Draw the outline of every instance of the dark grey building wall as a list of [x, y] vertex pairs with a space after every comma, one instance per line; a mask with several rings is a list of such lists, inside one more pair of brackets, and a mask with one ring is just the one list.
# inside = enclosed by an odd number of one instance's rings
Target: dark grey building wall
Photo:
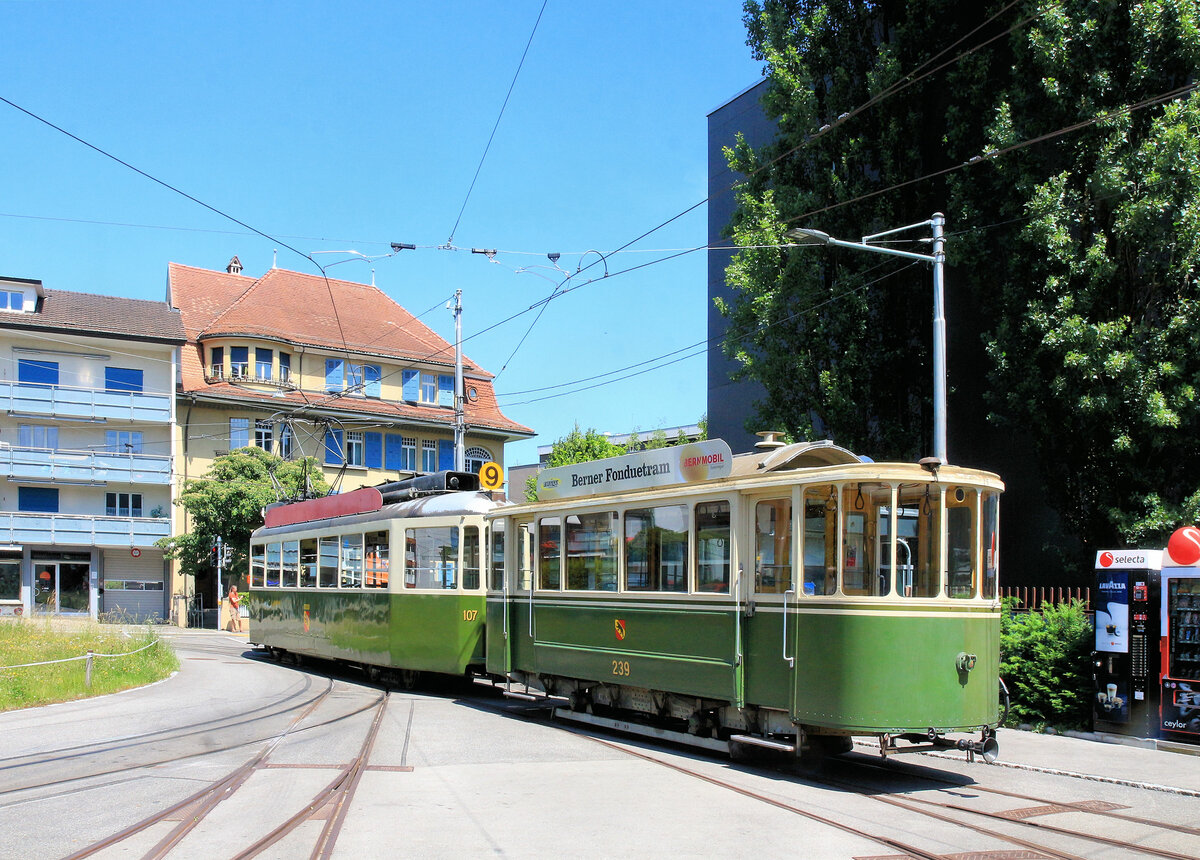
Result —
[[[725, 285], [725, 270], [733, 256], [729, 250], [708, 250], [708, 398], [707, 409], [710, 438], [724, 438], [734, 452], [751, 451], [757, 438], [744, 427], [754, 401], [764, 394], [757, 381], [730, 382], [730, 373], [737, 368], [736, 362], [726, 358], [720, 347], [727, 323], [714, 305], [714, 297], [731, 297], [732, 291]], [[735, 199], [730, 187], [736, 178], [727, 165], [721, 147], [733, 145], [739, 131], [752, 146], [761, 147], [770, 142], [776, 134], [776, 125], [765, 116], [760, 100], [768, 85], [765, 78], [708, 115], [708, 241], [710, 248], [727, 245], [723, 232], [730, 221], [735, 207]], [[755, 431], [776, 428], [754, 428]]]

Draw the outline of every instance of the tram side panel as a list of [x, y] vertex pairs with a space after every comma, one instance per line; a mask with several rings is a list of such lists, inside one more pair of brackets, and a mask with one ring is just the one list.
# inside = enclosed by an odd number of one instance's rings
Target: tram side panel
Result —
[[440, 594], [404, 593], [392, 593], [388, 640], [390, 645], [386, 663], [392, 667], [456, 675], [465, 673], [470, 666], [484, 666], [486, 608], [483, 593], [455, 592]]
[[383, 665], [388, 665], [390, 641], [388, 594], [379, 593], [268, 589], [252, 591], [254, 640], [265, 646], [324, 658]]

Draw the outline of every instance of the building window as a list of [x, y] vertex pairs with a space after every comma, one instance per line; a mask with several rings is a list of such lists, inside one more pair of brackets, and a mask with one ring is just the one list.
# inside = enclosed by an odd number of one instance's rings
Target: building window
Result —
[[290, 425], [284, 423], [279, 426], [279, 430], [277, 435], [278, 443], [278, 447], [277, 452], [280, 457], [286, 459], [291, 459], [294, 451], [294, 435]]
[[273, 446], [274, 424], [269, 420], [255, 420], [254, 445], [265, 451], [271, 451]]
[[414, 438], [402, 437], [402, 459], [400, 469], [406, 471], [417, 471], [417, 440]]
[[143, 516], [142, 493], [130, 493], [108, 492], [106, 496], [106, 516], [139, 517]]
[[18, 443], [21, 448], [36, 448], [54, 450], [58, 449], [58, 428], [50, 426], [30, 425], [21, 424], [19, 428], [19, 434]]
[[231, 377], [236, 379], [249, 377], [249, 347], [230, 347], [230, 354]]
[[112, 367], [105, 367], [105, 391], [143, 392], [143, 371], [139, 369]]
[[290, 354], [286, 353], [280, 352], [278, 357], [279, 367], [279, 381], [285, 383], [290, 381]]
[[478, 474], [485, 463], [491, 462], [492, 458], [490, 452], [480, 447], [470, 447], [464, 452], [465, 470], [477, 474]]
[[433, 472], [437, 471], [437, 465], [438, 461], [436, 440], [422, 440], [422, 472]]
[[44, 513], [57, 513], [59, 509], [59, 491], [55, 488], [31, 487], [18, 487], [18, 510], [23, 512]]
[[59, 362], [28, 359], [18, 359], [18, 381], [22, 384], [57, 386], [59, 382]]
[[346, 464], [354, 466], [364, 466], [364, 436], [362, 432], [356, 431], [347, 431], [345, 435], [345, 444]]
[[437, 379], [433, 374], [420, 373], [420, 392], [419, 403], [437, 404]]
[[209, 374], [210, 378], [224, 378], [224, 347], [214, 347], [210, 349], [210, 363]]
[[23, 292], [3, 290], [0, 293], [0, 309], [18, 311], [22, 311], [24, 304], [24, 296]]
[[268, 380], [272, 379], [273, 350], [269, 349], [255, 348], [255, 378], [262, 380]]
[[246, 447], [250, 445], [249, 436], [249, 429], [250, 419], [246, 418], [230, 418], [230, 450]]
[[143, 454], [143, 434], [139, 431], [105, 431], [105, 445], [108, 452], [118, 453]]

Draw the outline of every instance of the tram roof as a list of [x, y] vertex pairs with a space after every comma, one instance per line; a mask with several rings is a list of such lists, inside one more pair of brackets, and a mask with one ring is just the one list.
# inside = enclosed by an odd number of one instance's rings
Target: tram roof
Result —
[[335, 528], [398, 518], [428, 518], [446, 516], [480, 516], [505, 503], [493, 501], [487, 492], [455, 492], [424, 496], [415, 499], [383, 505], [379, 510], [342, 516], [306, 521], [273, 527], [262, 527], [252, 532], [252, 538], [308, 531], [325, 526]]

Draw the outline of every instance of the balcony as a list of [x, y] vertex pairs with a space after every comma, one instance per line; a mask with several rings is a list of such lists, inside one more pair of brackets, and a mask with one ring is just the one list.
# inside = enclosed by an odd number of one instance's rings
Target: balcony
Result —
[[296, 390], [299, 386], [292, 381], [290, 371], [281, 372], [281, 377], [265, 377], [256, 374], [254, 369], [248, 366], [234, 365], [228, 373], [222, 365], [213, 365], [205, 367], [205, 383], [211, 383], [228, 382], [249, 383], [277, 388], [284, 390]]
[[157, 540], [170, 535], [170, 520], [166, 518], [141, 518], [10, 512], [0, 512], [0, 543], [21, 545], [28, 544], [116, 547], [148, 546]]
[[0, 381], [0, 409], [11, 413], [69, 419], [103, 421], [107, 419], [167, 423], [171, 415], [171, 395], [87, 389], [48, 385], [27, 384], [11, 381]]
[[22, 447], [0, 447], [0, 475], [11, 480], [35, 480], [41, 482], [76, 482], [168, 485], [171, 480], [171, 457], [126, 453], [59, 450]]

